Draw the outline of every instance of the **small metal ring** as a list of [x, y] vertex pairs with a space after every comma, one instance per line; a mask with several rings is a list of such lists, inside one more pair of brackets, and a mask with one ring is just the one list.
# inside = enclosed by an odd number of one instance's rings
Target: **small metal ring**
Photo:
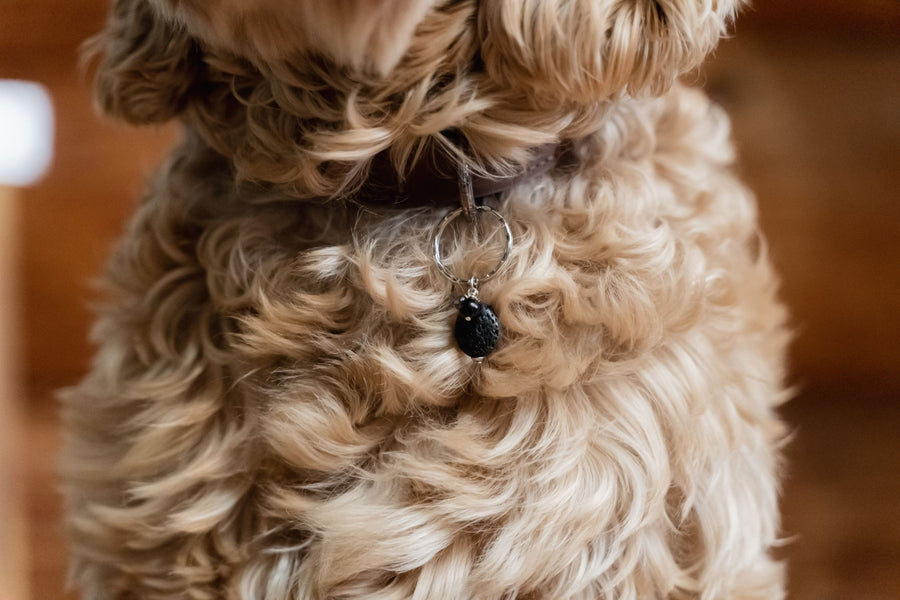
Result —
[[506, 243], [503, 254], [495, 268], [487, 273], [464, 278], [457, 277], [443, 262], [440, 249], [440, 241], [448, 225], [454, 220], [465, 213], [463, 208], [458, 208], [448, 213], [441, 221], [436, 231], [433, 239], [434, 259], [442, 274], [458, 285], [467, 285], [473, 277], [480, 283], [487, 281], [499, 273], [506, 264], [511, 254], [513, 243], [513, 236], [509, 225], [500, 212], [486, 205], [475, 206], [476, 213], [485, 212], [496, 218], [505, 231]]

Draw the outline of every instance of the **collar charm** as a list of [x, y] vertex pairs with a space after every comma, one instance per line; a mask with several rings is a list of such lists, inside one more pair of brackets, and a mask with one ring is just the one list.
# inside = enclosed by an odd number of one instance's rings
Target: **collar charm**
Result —
[[492, 307], [479, 301], [477, 288], [478, 280], [474, 276], [470, 281], [470, 286], [466, 295], [458, 300], [459, 312], [456, 320], [454, 332], [455, 338], [461, 350], [466, 354], [475, 359], [480, 359], [492, 352], [496, 347], [501, 335], [500, 323]]
[[[459, 310], [454, 329], [455, 339], [461, 351], [474, 359], [479, 361], [494, 351], [500, 340], [502, 329], [497, 315], [492, 307], [480, 300], [478, 286], [498, 274], [506, 265], [512, 251], [513, 239], [511, 229], [500, 212], [482, 204], [476, 205], [473, 198], [471, 183], [466, 169], [460, 168], [460, 177], [461, 207], [449, 212], [440, 222], [433, 236], [433, 250], [435, 262], [442, 274], [455, 284], [468, 287], [466, 294], [457, 301]], [[505, 236], [505, 245], [501, 258], [492, 270], [482, 275], [472, 275], [464, 279], [459, 277], [444, 263], [441, 251], [441, 239], [448, 226], [460, 216], [464, 216], [472, 226], [475, 241], [479, 240], [477, 233], [478, 219], [485, 216], [493, 217], [499, 224]]]

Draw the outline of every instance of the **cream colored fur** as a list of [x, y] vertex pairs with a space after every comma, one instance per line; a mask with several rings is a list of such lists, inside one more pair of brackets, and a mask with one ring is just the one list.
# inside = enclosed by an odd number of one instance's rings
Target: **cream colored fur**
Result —
[[[254, 1], [118, 0], [106, 31], [92, 45], [101, 56], [97, 82], [99, 105], [108, 113], [140, 124], [181, 117], [186, 136], [152, 184], [108, 269], [109, 296], [93, 334], [99, 348], [91, 373], [64, 397], [67, 432], [64, 467], [74, 581], [86, 599], [396, 599], [497, 600], [782, 599], [782, 567], [770, 557], [777, 540], [778, 446], [785, 433], [773, 410], [783, 400], [784, 319], [750, 195], [732, 174], [728, 119], [699, 92], [673, 82], [710, 50], [732, 16], [733, 3], [713, 0]], [[503, 344], [479, 366], [456, 349], [452, 336], [454, 289], [429, 258], [430, 230], [444, 213], [436, 209], [357, 209], [339, 199], [359, 189], [374, 154], [389, 149], [397, 169], [406, 170], [429, 140], [464, 156], [442, 132], [455, 127], [468, 138], [474, 170], [510, 170], [528, 160], [528, 148], [557, 139], [573, 139], [576, 162], [505, 192], [499, 206], [517, 237], [510, 268], [481, 290], [505, 326]], [[449, 259], [461, 265], [476, 258], [456, 243]]]

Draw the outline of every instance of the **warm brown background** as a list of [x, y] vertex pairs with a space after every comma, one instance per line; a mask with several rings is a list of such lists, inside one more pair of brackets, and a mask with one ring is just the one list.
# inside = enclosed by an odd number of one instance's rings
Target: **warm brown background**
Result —
[[[897, 0], [760, 0], [738, 22], [734, 39], [725, 42], [698, 80], [731, 112], [744, 175], [758, 194], [773, 257], [784, 278], [784, 297], [791, 306], [798, 335], [792, 355], [793, 376], [800, 394], [783, 412], [795, 427], [783, 503], [786, 534], [792, 536], [783, 552], [790, 562], [792, 600], [895, 600], [900, 598], [900, 257], [900, 5]], [[135, 130], [98, 121], [92, 115], [87, 86], [75, 67], [77, 43], [101, 27], [105, 10], [103, 0], [0, 0], [0, 78], [27, 78], [45, 83], [53, 94], [58, 114], [57, 157], [52, 171], [41, 184], [20, 194], [21, 262], [26, 432], [29, 475], [23, 481], [29, 501], [32, 596], [38, 600], [63, 598], [64, 549], [52, 472], [58, 437], [51, 390], [76, 381], [88, 362], [89, 279], [99, 271], [112, 241], [120, 231], [145, 178], [172, 139], [172, 130]]]

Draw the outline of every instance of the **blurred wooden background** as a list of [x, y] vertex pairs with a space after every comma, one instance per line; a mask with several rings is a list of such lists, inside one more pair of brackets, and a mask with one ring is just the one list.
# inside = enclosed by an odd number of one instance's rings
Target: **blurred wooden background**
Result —
[[[798, 337], [792, 352], [792, 376], [800, 394], [783, 412], [797, 430], [789, 450], [788, 478], [784, 493], [785, 534], [792, 537], [782, 552], [790, 563], [793, 600], [895, 600], [900, 597], [900, 329], [900, 3], [896, 0], [759, 0], [739, 20], [733, 39], [725, 41], [698, 79], [732, 114], [743, 175], [757, 193], [773, 257], [784, 279], [783, 296], [791, 306]], [[172, 129], [136, 130], [98, 121], [91, 111], [88, 87], [77, 68], [77, 44], [101, 27], [106, 9], [102, 0], [0, 0], [0, 77], [42, 81], [54, 96], [58, 118], [57, 157], [50, 175], [38, 185], [22, 192], [20, 202], [23, 357], [26, 396], [28, 477], [23, 481], [29, 501], [32, 596], [41, 600], [70, 597], [63, 592], [65, 552], [59, 525], [60, 503], [53, 486], [53, 460], [59, 442], [51, 390], [77, 381], [92, 353], [86, 339], [89, 320], [90, 278], [98, 273], [148, 175], [173, 138]]]

